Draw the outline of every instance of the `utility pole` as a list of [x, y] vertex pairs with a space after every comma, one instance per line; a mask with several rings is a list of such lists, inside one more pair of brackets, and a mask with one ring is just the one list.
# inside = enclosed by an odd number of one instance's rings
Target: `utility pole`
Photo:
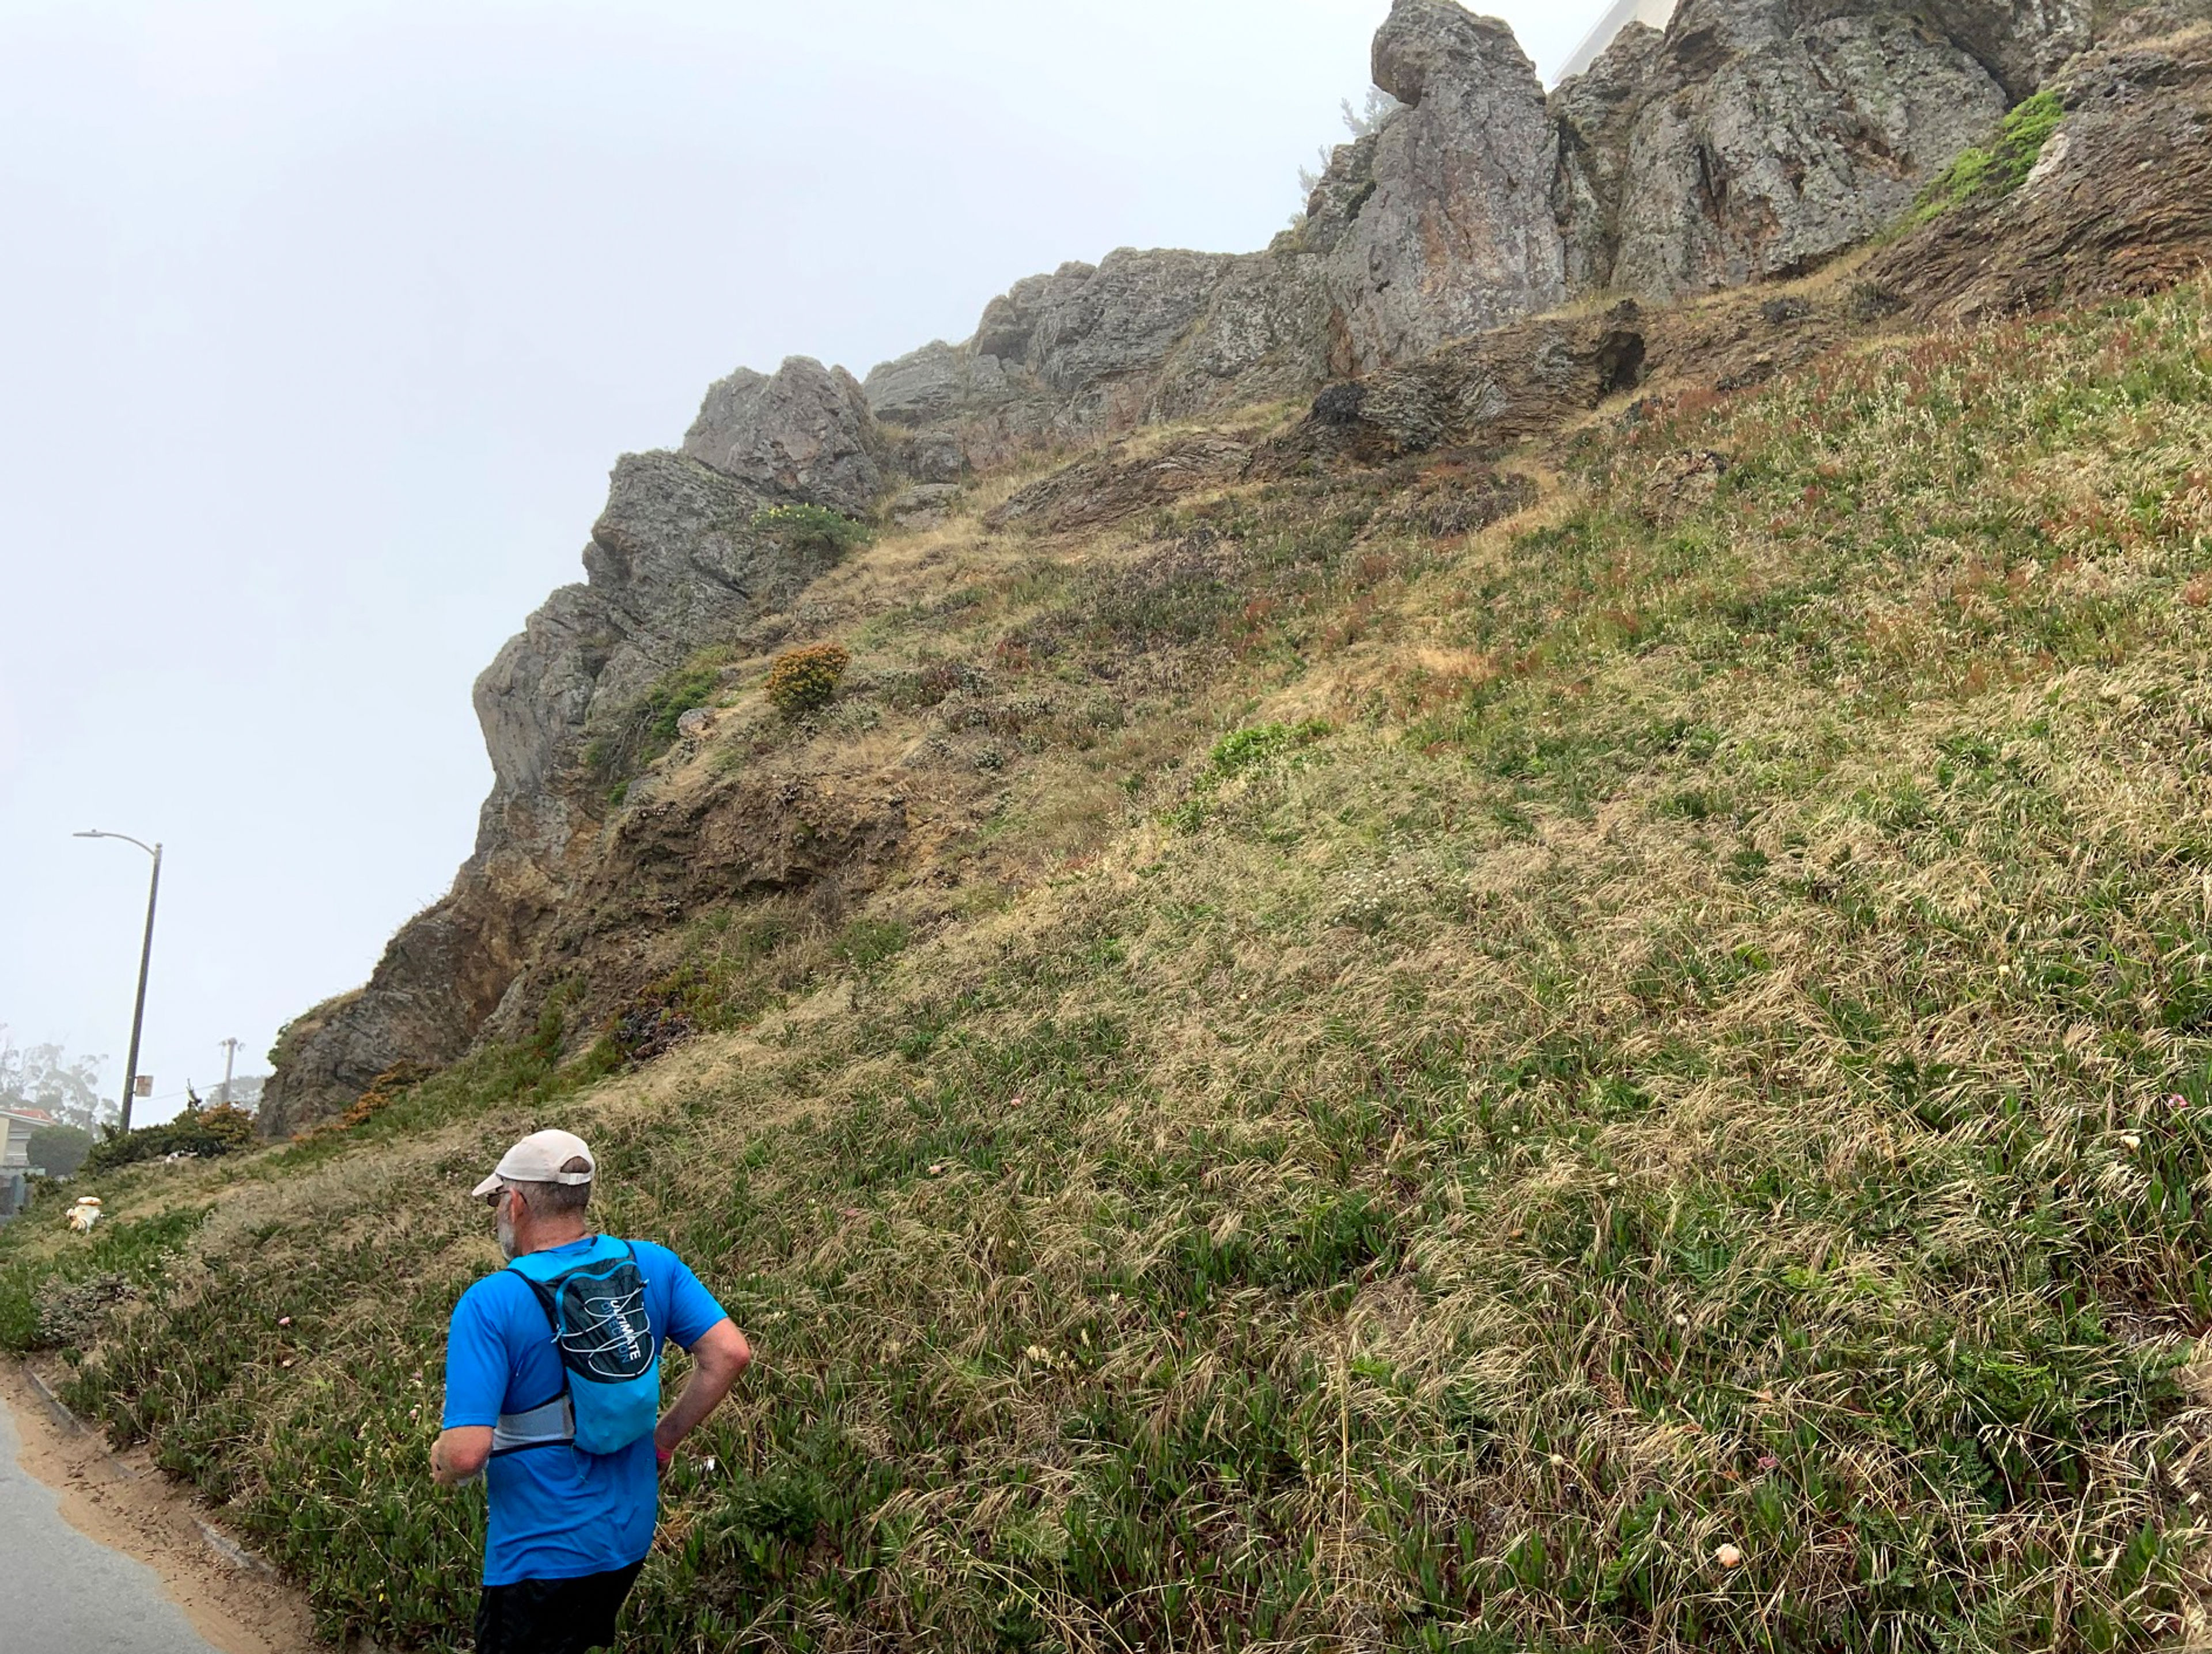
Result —
[[225, 1077], [219, 1094], [222, 1105], [227, 1107], [230, 1104], [231, 1086], [235, 1054], [240, 1042], [234, 1036], [219, 1042], [226, 1051]]
[[72, 835], [88, 839], [120, 839], [148, 852], [153, 860], [132, 1027], [126, 1063], [119, 1128], [125, 1136], [130, 1132], [137, 1075], [162, 852], [160, 843], [149, 845], [128, 835], [91, 830]]

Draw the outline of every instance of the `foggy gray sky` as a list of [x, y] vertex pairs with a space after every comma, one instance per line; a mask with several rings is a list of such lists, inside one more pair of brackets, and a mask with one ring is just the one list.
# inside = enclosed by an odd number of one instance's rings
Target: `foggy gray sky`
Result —
[[[490, 777], [468, 700], [473, 677], [554, 586], [582, 577], [577, 559], [617, 455], [678, 440], [711, 379], [800, 353], [864, 371], [933, 337], [965, 339], [986, 301], [1020, 276], [1123, 245], [1260, 248], [1297, 206], [1296, 173], [1367, 85], [1367, 45], [1388, 0], [530, 0], [0, 1], [0, 966], [3, 1037], [106, 1054], [104, 1085], [119, 1090], [147, 864], [137, 850], [69, 836], [93, 826], [167, 844], [144, 1055], [161, 1117], [221, 1078], [221, 1038], [239, 1035], [252, 1073], [284, 1018], [364, 978], [392, 929], [451, 882]], [[1547, 73], [1573, 49], [1602, 2], [1497, 6]]]

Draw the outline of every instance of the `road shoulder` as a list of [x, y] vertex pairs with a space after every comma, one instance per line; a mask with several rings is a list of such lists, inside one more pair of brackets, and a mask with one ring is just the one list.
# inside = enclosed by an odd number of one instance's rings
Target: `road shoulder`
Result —
[[[155, 1469], [144, 1450], [112, 1455], [96, 1433], [66, 1423], [19, 1361], [0, 1360], [0, 1401], [12, 1418], [21, 1445], [17, 1463], [25, 1473], [57, 1493], [63, 1519], [83, 1536], [147, 1566], [194, 1628], [220, 1654], [305, 1654], [330, 1647], [314, 1638], [313, 1616], [303, 1599], [210, 1525], [185, 1490]], [[225, 1555], [217, 1544], [230, 1545], [235, 1554]]]

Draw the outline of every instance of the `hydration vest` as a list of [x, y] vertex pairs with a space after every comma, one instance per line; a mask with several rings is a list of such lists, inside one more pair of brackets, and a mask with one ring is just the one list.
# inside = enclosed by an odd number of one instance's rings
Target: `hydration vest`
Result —
[[528, 1254], [508, 1265], [531, 1288], [546, 1313], [563, 1368], [564, 1390], [543, 1403], [499, 1418], [494, 1434], [494, 1454], [563, 1444], [597, 1456], [617, 1452], [651, 1433], [658, 1421], [660, 1397], [659, 1348], [645, 1308], [646, 1283], [629, 1245], [617, 1241], [621, 1254], [564, 1266], [546, 1253]]

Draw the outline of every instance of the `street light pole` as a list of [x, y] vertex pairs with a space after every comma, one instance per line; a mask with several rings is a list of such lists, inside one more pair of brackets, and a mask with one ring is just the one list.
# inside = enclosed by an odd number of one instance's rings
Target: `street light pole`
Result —
[[153, 860], [143, 939], [121, 1107], [120, 1129], [125, 1135], [130, 1132], [139, 1055], [162, 851], [160, 843], [149, 845], [128, 835], [92, 830], [72, 835], [88, 839], [119, 839], [148, 852]]

